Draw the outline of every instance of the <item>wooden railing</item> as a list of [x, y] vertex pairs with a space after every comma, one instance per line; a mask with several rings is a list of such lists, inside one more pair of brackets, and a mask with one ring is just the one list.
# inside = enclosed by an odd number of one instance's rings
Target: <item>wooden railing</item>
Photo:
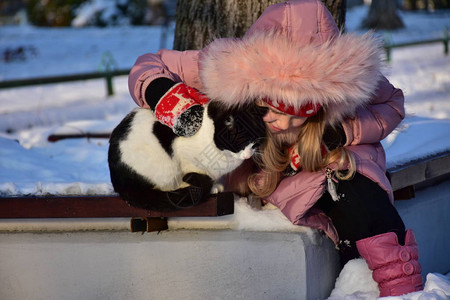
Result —
[[0, 219], [35, 219], [58, 218], [131, 218], [130, 227], [130, 231], [159, 231], [167, 229], [167, 217], [210, 217], [228, 215], [234, 213], [234, 197], [232, 193], [222, 193], [217, 195], [213, 195], [206, 201], [196, 206], [176, 211], [166, 212], [153, 211], [132, 207], [128, 205], [117, 195], [51, 196], [30, 196], [0, 197]]

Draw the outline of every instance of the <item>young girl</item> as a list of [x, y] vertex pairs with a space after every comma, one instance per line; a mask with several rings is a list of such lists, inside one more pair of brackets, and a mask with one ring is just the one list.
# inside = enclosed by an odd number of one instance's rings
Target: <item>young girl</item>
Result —
[[253, 161], [248, 161], [232, 175], [226, 183], [229, 190], [245, 195], [252, 194], [275, 205], [295, 224], [321, 229], [337, 244], [343, 265], [350, 259], [362, 256], [373, 271], [373, 278], [379, 284], [380, 296], [400, 295], [422, 289], [421, 269], [418, 260], [418, 247], [411, 229], [407, 231], [394, 206], [392, 189], [385, 173], [385, 153], [380, 143], [404, 118], [404, 98], [401, 90], [394, 88], [380, 72], [380, 45], [371, 35], [360, 36], [340, 34], [332, 17], [319, 0], [302, 0], [276, 4], [267, 8], [242, 39], [217, 39], [201, 50], [179, 52], [170, 50], [161, 50], [156, 54], [147, 54], [139, 57], [130, 74], [129, 86], [132, 97], [140, 106], [153, 109], [161, 122], [173, 128], [174, 132], [179, 132], [177, 119], [183, 115], [195, 114], [198, 109], [197, 101], [188, 95], [173, 97], [175, 83], [193, 86], [213, 101], [219, 101], [226, 107], [255, 101], [269, 110], [263, 119], [267, 125], [268, 138]]

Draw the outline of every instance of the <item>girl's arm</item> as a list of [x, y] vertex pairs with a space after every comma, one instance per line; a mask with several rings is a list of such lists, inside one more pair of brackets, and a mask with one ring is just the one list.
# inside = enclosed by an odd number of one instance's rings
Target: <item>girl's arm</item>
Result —
[[164, 77], [176, 82], [183, 82], [192, 87], [199, 88], [200, 84], [198, 77], [198, 63], [197, 65], [199, 51], [195, 50], [187, 51], [178, 51], [162, 49], [155, 54], [145, 54], [139, 57], [130, 72], [128, 80], [129, 90], [134, 101], [140, 106], [145, 108], [149, 108], [149, 106], [145, 100], [145, 93], [148, 86], [154, 79]]
[[346, 141], [345, 145], [352, 145], [378, 143], [394, 130], [399, 123], [405, 118], [404, 101], [404, 96], [402, 90], [396, 88], [383, 76], [376, 91], [376, 92], [369, 105], [358, 109], [355, 117], [346, 119], [342, 124], [346, 137]]

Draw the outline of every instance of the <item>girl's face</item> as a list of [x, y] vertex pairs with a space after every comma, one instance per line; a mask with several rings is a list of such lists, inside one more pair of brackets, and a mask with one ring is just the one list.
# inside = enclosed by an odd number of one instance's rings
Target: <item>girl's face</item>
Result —
[[301, 125], [306, 121], [307, 117], [300, 117], [289, 115], [278, 110], [270, 106], [263, 105], [268, 107], [268, 112], [263, 118], [263, 120], [266, 124], [271, 132], [276, 134], [277, 133], [285, 133], [295, 131], [300, 128]]

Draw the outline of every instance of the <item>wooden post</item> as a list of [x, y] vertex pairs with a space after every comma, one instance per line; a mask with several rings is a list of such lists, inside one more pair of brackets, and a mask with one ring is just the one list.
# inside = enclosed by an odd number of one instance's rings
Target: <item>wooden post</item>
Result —
[[107, 95], [111, 97], [114, 93], [113, 89], [112, 76], [113, 78], [112, 71], [117, 68], [117, 64], [112, 55], [111, 52], [107, 51], [103, 53], [99, 68], [104, 69], [106, 82], [107, 90]]
[[114, 95], [113, 85], [112, 81], [112, 77], [111, 72], [108, 71], [110, 70], [107, 70], [106, 75], [107, 92], [107, 95], [110, 96]]
[[392, 44], [391, 39], [389, 35], [385, 35], [384, 38], [384, 47], [386, 54], [386, 61], [389, 62], [391, 61], [391, 56]]
[[448, 29], [449, 28], [445, 27], [444, 32], [444, 36], [443, 40], [444, 46], [444, 51], [445, 55], [448, 55], [449, 50], [448, 48], [449, 38]]
[[390, 45], [386, 45], [385, 47], [386, 55], [386, 61], [389, 62], [391, 61], [391, 51], [392, 49]]

